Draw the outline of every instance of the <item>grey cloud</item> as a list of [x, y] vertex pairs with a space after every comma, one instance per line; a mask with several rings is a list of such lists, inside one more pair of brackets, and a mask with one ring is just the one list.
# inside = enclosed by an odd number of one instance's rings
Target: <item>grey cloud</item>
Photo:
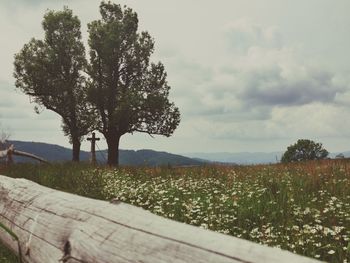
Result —
[[[190, 102], [186, 105], [186, 109], [185, 114], [191, 118], [195, 118], [202, 117], [210, 121], [221, 123], [237, 122], [241, 121], [250, 120], [266, 120], [270, 118], [271, 113], [271, 108], [268, 106], [262, 105], [258, 107], [248, 107], [243, 103], [237, 101], [236, 91], [232, 87], [231, 92], [224, 92], [216, 91], [215, 96], [212, 96], [212, 101], [204, 100], [204, 93], [207, 92], [203, 90], [203, 94], [197, 91], [195, 98], [192, 98]], [[217, 94], [221, 94], [220, 96]]]
[[155, 55], [158, 55], [160, 58], [160, 60], [166, 59], [170, 59], [175, 57], [179, 55], [179, 54], [178, 50], [174, 47], [170, 46], [159, 46], [157, 50], [156, 48], [156, 52]]
[[16, 94], [13, 87], [8, 83], [4, 81], [0, 81], [0, 108], [10, 108], [14, 106], [15, 102], [13, 95]]
[[170, 94], [174, 99], [177, 105], [181, 104], [183, 106], [179, 109], [183, 112], [189, 107], [196, 107], [198, 102], [198, 94], [202, 92], [197, 90], [198, 88], [211, 80], [214, 73], [211, 68], [203, 66], [196, 62], [187, 60], [181, 56], [168, 59], [162, 60], [165, 65], [168, 75], [168, 81], [171, 88]]
[[0, 119], [5, 120], [12, 120], [17, 119], [21, 120], [26, 119], [30, 116], [25, 112], [15, 112], [12, 110], [1, 108], [0, 109]]
[[286, 106], [303, 105], [316, 102], [331, 103], [334, 101], [337, 94], [345, 91], [344, 87], [335, 85], [332, 81], [334, 76], [331, 73], [322, 71], [309, 72], [301, 79], [290, 79], [283, 77], [281, 71], [268, 71], [264, 72], [254, 72], [250, 73], [246, 82], [248, 84], [236, 95], [241, 99], [249, 106], [269, 105], [272, 106]]
[[282, 45], [282, 36], [278, 31], [276, 27], [263, 27], [248, 20], [241, 19], [230, 23], [225, 26], [224, 33], [228, 46], [232, 49], [239, 51], [247, 51], [250, 47], [255, 46], [274, 48], [280, 48]]
[[[39, 5], [43, 3], [55, 3], [58, 1], [56, 0], [13, 0], [15, 1], [10, 1], [10, 6], [18, 6], [20, 4], [24, 4], [28, 6], [34, 6]], [[66, 2], [70, 3], [74, 1], [75, 0], [64, 0], [64, 2]]]
[[189, 60], [180, 56], [172, 59], [168, 59], [164, 60], [165, 65], [169, 73], [169, 77], [174, 77], [180, 79], [180, 78], [184, 81], [199, 83], [208, 82], [212, 77], [213, 73], [211, 67], [204, 66], [197, 62]]
[[215, 140], [219, 139], [220, 140], [259, 140], [282, 139], [288, 137], [288, 134], [282, 132], [277, 125], [271, 125], [271, 123], [264, 120], [242, 120], [238, 122], [227, 122], [223, 123], [217, 120], [210, 121], [208, 120], [204, 120], [196, 127], [198, 134], [202, 134], [204, 130], [207, 133], [208, 137]]
[[[187, 119], [202, 118], [217, 124], [218, 125], [226, 125], [247, 120], [254, 121], [252, 120], [265, 121], [270, 120], [272, 112], [275, 108], [291, 108], [297, 106], [308, 105], [316, 103], [331, 104], [338, 104], [336, 98], [347, 90], [345, 86], [335, 82], [335, 74], [324, 70], [312, 68], [301, 64], [296, 64], [296, 70], [293, 65], [284, 65], [284, 68], [277, 65], [271, 65], [266, 67], [250, 68], [240, 70], [235, 67], [222, 67], [218, 70], [210, 70], [210, 76], [207, 81], [198, 81], [202, 75], [204, 78], [208, 73], [193, 65], [185, 69], [186, 76], [198, 75], [195, 79], [185, 78], [187, 82], [174, 95], [176, 102], [180, 102], [183, 117]], [[174, 84], [175, 90], [179, 87]]]
[[9, 107], [13, 106], [12, 105], [11, 101], [10, 100], [10, 99], [5, 98], [1, 98], [0, 103], [0, 108]]
[[26, 95], [22, 94], [19, 90], [15, 89], [14, 84], [10, 84], [9, 82], [3, 81], [0, 80], [0, 119], [8, 120], [15, 119], [22, 119], [29, 118], [31, 113], [33, 113], [33, 106], [28, 103], [30, 99]]

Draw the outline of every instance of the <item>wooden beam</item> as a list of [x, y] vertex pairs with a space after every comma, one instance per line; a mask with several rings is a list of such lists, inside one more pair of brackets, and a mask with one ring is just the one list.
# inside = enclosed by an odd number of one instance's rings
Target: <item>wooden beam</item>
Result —
[[47, 163], [49, 162], [44, 159], [33, 154], [31, 154], [29, 153], [16, 150], [13, 150], [13, 155], [21, 156], [31, 158], [36, 160], [40, 162]]
[[7, 150], [4, 150], [0, 151], [0, 158], [5, 158], [7, 155]]
[[[275, 248], [271, 248], [233, 237], [217, 233], [159, 217], [139, 208], [120, 202], [115, 204], [104, 201], [91, 199], [50, 189], [24, 179], [14, 179], [0, 175], [0, 222], [8, 228], [18, 237], [23, 257], [23, 261], [40, 263], [63, 262], [87, 262], [110, 263], [126, 262], [161, 263], [203, 263], [212, 262], [216, 263], [251, 262], [289, 262], [297, 263], [318, 262], [315, 260], [300, 256]], [[0, 241], [18, 254], [18, 246], [9, 233], [0, 228]]]
[[13, 145], [12, 145], [6, 150], [0, 151], [0, 158], [8, 157], [7, 158], [9, 163], [12, 163], [13, 161], [12, 155], [14, 155], [26, 157], [31, 158], [44, 163], [49, 163], [46, 160], [33, 154], [21, 151], [15, 150]]

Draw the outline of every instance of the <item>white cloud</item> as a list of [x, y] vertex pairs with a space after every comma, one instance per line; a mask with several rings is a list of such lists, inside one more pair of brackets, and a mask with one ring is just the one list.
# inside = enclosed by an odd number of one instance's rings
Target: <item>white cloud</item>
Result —
[[[288, 11], [279, 1], [269, 1], [249, 3], [245, 1], [224, 1], [219, 5], [211, 1], [204, 1], [200, 3], [182, 1], [168, 2], [153, 0], [146, 3], [134, 0], [120, 2], [130, 5], [139, 13], [140, 28], [148, 30], [155, 37], [156, 49], [153, 60], [165, 63], [171, 88], [170, 97], [181, 110], [182, 122], [172, 138], [162, 138], [152, 139], [146, 136], [126, 136], [121, 145], [128, 148], [151, 148], [182, 152], [210, 147], [210, 151], [260, 149], [266, 146], [277, 150], [281, 149], [280, 140], [284, 142], [303, 137], [333, 137], [344, 138], [349, 127], [344, 120], [349, 116], [350, 94], [350, 78], [344, 73], [349, 67], [349, 52], [343, 48], [349, 39], [344, 33], [338, 33], [333, 29], [349, 20], [344, 8], [337, 13], [337, 21], [323, 21], [317, 12], [327, 8], [324, 0], [312, 10], [302, 10], [320, 24], [313, 26], [309, 23], [309, 17], [296, 21], [289, 20], [300, 11], [299, 6], [288, 0]], [[14, 91], [12, 72], [13, 55], [32, 37], [42, 37], [41, 21], [46, 9], [60, 9], [66, 4], [81, 18], [83, 35], [86, 44], [86, 23], [99, 17], [98, 10], [99, 1], [89, 0], [35, 1], [36, 5], [23, 0], [0, 4], [0, 29], [7, 34], [0, 41], [0, 78], [6, 85], [0, 84], [0, 120], [4, 126], [12, 125], [18, 139], [51, 140], [67, 145], [67, 139], [61, 134], [59, 117], [46, 111], [41, 115], [34, 114], [28, 98]], [[333, 58], [331, 70], [323, 60], [327, 62]], [[15, 112], [13, 119], [3, 118]], [[279, 8], [275, 13], [269, 6]], [[343, 7], [349, 3], [341, 0]], [[306, 27], [295, 27], [295, 23]]]
[[[175, 101], [182, 101], [182, 107], [183, 117], [187, 120], [192, 120], [181, 129], [188, 129], [194, 125], [198, 136], [205, 136], [212, 139], [231, 140], [270, 140], [306, 137], [329, 137], [344, 136], [345, 127], [342, 120], [347, 116], [340, 104], [350, 99], [349, 82], [341, 75], [333, 72], [326, 68], [318, 67], [311, 60], [302, 58], [299, 48], [288, 45], [282, 42], [281, 34], [276, 31], [276, 27], [269, 27], [265, 28], [241, 20], [228, 25], [225, 32], [230, 41], [230, 50], [234, 41], [238, 42], [237, 47], [244, 47], [228, 54], [221, 64], [213, 64], [204, 71], [200, 70], [201, 66], [194, 64], [190, 67], [184, 67], [187, 78], [176, 74], [182, 71], [177, 68], [174, 81], [176, 88], [180, 78], [187, 81], [187, 91], [183, 90], [175, 94]], [[206, 81], [200, 81], [201, 76]]]

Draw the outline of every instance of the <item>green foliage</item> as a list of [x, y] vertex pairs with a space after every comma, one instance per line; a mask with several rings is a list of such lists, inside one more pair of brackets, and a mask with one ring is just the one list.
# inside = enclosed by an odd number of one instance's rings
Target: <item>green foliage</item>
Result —
[[[22, 252], [20, 246], [19, 240], [16, 234], [9, 228], [0, 222], [0, 229], [1, 229], [7, 233], [7, 234], [11, 236], [13, 240], [17, 242], [18, 246], [19, 255], [18, 256], [15, 260], [17, 261], [17, 259], [18, 259], [20, 263], [22, 263]], [[9, 256], [11, 255], [10, 251], [5, 250], [7, 249], [1, 249], [0, 247], [0, 261], [2, 258], [1, 254], [5, 253], [4, 254], [4, 256], [9, 255]]]
[[0, 222], [0, 228], [1, 228], [11, 236], [14, 240], [18, 241], [18, 238], [16, 234], [7, 227]]
[[20, 261], [18, 257], [11, 251], [5, 247], [0, 244], [0, 262], [7, 263], [20, 263]]
[[327, 150], [323, 148], [322, 144], [320, 143], [315, 143], [314, 141], [305, 139], [299, 139], [296, 143], [288, 147], [286, 152], [284, 153], [282, 157], [281, 162], [287, 163], [288, 162], [296, 162], [310, 160], [316, 160], [325, 159], [328, 155], [329, 154]]
[[115, 199], [141, 207], [161, 216], [252, 241], [284, 249], [303, 255], [320, 259], [329, 262], [343, 262], [350, 259], [349, 243], [350, 239], [350, 162], [346, 160], [322, 160], [324, 161], [271, 165], [223, 167], [217, 166], [186, 168], [125, 168], [114, 169], [98, 168], [87, 165], [14, 165], [1, 173], [13, 177], [25, 177], [48, 187], [104, 200]]
[[[20, 261], [18, 262], [22, 263], [22, 257], [21, 259], [22, 253], [21, 255], [21, 250], [19, 249], [20, 252], [19, 257], [14, 257], [11, 252], [8, 249], [0, 247], [0, 262], [4, 262], [2, 261], [5, 260], [9, 259], [15, 262]], [[7, 226], [3, 225], [0, 221], [0, 229], [1, 229], [7, 233], [8, 235], [12, 237], [12, 239], [18, 242], [18, 248], [20, 248], [19, 240], [16, 234], [10, 229]]]
[[14, 165], [4, 172], [8, 176], [16, 178], [25, 178], [51, 188], [62, 191], [73, 193], [84, 196], [97, 199], [104, 199], [103, 192], [103, 181], [94, 172], [94, 167], [87, 163], [58, 163], [54, 164], [43, 165], [23, 164], [18, 164]]
[[173, 133], [180, 121], [180, 116], [178, 108], [168, 100], [169, 86], [166, 79], [167, 75], [162, 63], [150, 63], [150, 57], [154, 49], [154, 42], [148, 32], [138, 33], [138, 16], [131, 8], [122, 9], [120, 5], [102, 2], [100, 6], [101, 19], [88, 24], [89, 33], [90, 61], [89, 74], [91, 78], [89, 93], [89, 99], [98, 112], [98, 129], [106, 138], [109, 150], [108, 164], [118, 164], [118, 158], [117, 152], [120, 137], [127, 133], [139, 132], [169, 136]]
[[[86, 63], [84, 46], [81, 40], [80, 21], [67, 7], [62, 11], [48, 11], [45, 15], [42, 25], [45, 32], [45, 36], [44, 40], [40, 40], [32, 39], [29, 43], [25, 44], [21, 51], [15, 55], [15, 67], [14, 76], [16, 79], [16, 87], [32, 98], [37, 105], [44, 107], [57, 113], [62, 117], [62, 126], [64, 133], [70, 137], [70, 140], [73, 144], [73, 152], [79, 156], [80, 142], [83, 136], [91, 129], [93, 117], [91, 116], [86, 99], [87, 93], [85, 82], [82, 72], [86, 67]], [[35, 109], [39, 114], [39, 109], [36, 105]]]
[[[150, 57], [154, 50], [154, 41], [147, 32], [138, 33], [138, 18], [136, 13], [129, 8], [122, 9], [120, 5], [102, 1], [100, 5], [101, 20], [93, 21], [89, 25], [90, 66], [86, 62], [84, 46], [81, 40], [80, 21], [66, 6], [63, 11], [48, 11], [44, 17], [43, 26], [45, 33], [44, 40], [31, 39], [15, 57], [15, 70], [16, 86], [26, 94], [32, 97], [37, 104], [55, 112], [62, 116], [62, 127], [65, 134], [70, 136], [70, 140], [73, 144], [73, 160], [79, 160], [80, 141], [92, 128], [96, 128], [105, 136], [108, 146], [108, 163], [112, 165], [118, 164], [118, 151], [120, 137], [127, 133], [139, 132], [169, 136], [173, 133], [180, 121], [180, 114], [178, 108], [168, 100], [170, 87], [167, 82], [167, 74], [162, 63], [150, 63]], [[89, 81], [81, 74], [85, 70], [89, 75]], [[35, 105], [35, 110], [39, 113], [39, 108]]]

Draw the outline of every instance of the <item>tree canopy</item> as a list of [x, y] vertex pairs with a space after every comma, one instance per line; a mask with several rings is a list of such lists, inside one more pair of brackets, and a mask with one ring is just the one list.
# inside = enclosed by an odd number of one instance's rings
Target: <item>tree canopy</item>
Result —
[[[15, 67], [14, 76], [16, 79], [16, 87], [31, 97], [34, 102], [41, 107], [44, 107], [57, 113], [62, 117], [62, 127], [65, 134], [69, 136], [70, 141], [73, 145], [73, 160], [78, 162], [79, 158], [80, 144], [83, 136], [87, 134], [91, 128], [92, 124], [92, 117], [87, 105], [87, 89], [83, 72], [87, 65], [84, 46], [81, 40], [80, 21], [77, 16], [74, 16], [71, 10], [66, 7], [61, 11], [48, 11], [45, 15], [42, 24], [45, 34], [44, 40], [38, 40], [33, 38], [29, 43], [25, 44], [21, 51], [15, 55]], [[37, 105], [35, 108], [38, 114], [39, 112]]]
[[316, 160], [325, 159], [328, 155], [329, 154], [327, 150], [323, 148], [322, 144], [321, 143], [317, 143], [311, 140], [305, 139], [299, 139], [295, 144], [291, 145], [287, 148], [287, 150], [283, 155], [281, 161], [285, 163], [290, 162], [294, 162], [310, 160]]
[[117, 166], [118, 162], [119, 141], [121, 136], [127, 133], [140, 132], [151, 135], [160, 135], [169, 136], [174, 132], [180, 121], [180, 114], [178, 108], [168, 99], [170, 87], [167, 81], [167, 74], [162, 63], [150, 63], [150, 57], [154, 50], [154, 40], [146, 31], [138, 32], [138, 16], [132, 9], [108, 2], [102, 1], [100, 5], [101, 19], [88, 23], [90, 55], [90, 63], [86, 61], [84, 45], [81, 40], [80, 21], [66, 6], [63, 11], [48, 11], [44, 17], [43, 26], [45, 34], [44, 40], [31, 39], [15, 57], [15, 69], [16, 87], [31, 97], [38, 105], [58, 113], [62, 118], [63, 131], [69, 136], [73, 145], [73, 160], [79, 160], [80, 143], [84, 135], [94, 128], [101, 132], [105, 136], [108, 146], [108, 164]]
[[154, 41], [148, 32], [138, 32], [138, 18], [136, 13], [131, 9], [115, 4], [102, 2], [100, 6], [101, 19], [88, 24], [90, 53], [90, 59], [89, 74], [91, 78], [89, 85], [89, 100], [98, 113], [97, 128], [105, 137], [108, 145], [108, 164], [113, 165], [118, 165], [118, 150], [120, 137], [127, 133], [138, 132], [168, 136], [172, 134], [180, 122], [180, 114], [178, 109], [168, 98], [170, 86], [167, 81], [167, 74], [162, 63], [150, 63], [150, 57], [154, 50]]

